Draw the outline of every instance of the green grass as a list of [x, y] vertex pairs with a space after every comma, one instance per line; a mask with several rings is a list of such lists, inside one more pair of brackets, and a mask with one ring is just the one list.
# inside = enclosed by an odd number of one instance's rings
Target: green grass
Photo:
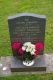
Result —
[[2, 78], [1, 76], [0, 80], [53, 80], [53, 74], [37, 74], [39, 75], [35, 74], [37, 75], [17, 75], [5, 77]]
[[[53, 0], [0, 0], [0, 56], [5, 56], [3, 55], [7, 56], [5, 55], [11, 55], [12, 53], [10, 45], [10, 40], [8, 28], [8, 18], [7, 20], [8, 16], [12, 15], [16, 15], [18, 13], [29, 12], [30, 13], [41, 14], [46, 15], [46, 24], [45, 39], [45, 50], [43, 50], [47, 53], [52, 53], [53, 51]], [[2, 78], [0, 78], [0, 80], [22, 80], [20, 79], [25, 80], [23, 79], [28, 80], [36, 80], [34, 79], [39, 80], [53, 80], [53, 74], [49, 74], [39, 75], [36, 74], [36, 75], [17, 76], [16, 75], [8, 77]]]

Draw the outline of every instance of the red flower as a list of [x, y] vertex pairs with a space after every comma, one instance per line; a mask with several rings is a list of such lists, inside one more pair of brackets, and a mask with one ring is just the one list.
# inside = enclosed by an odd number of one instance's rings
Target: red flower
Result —
[[37, 56], [38, 55], [38, 51], [36, 49], [34, 56]]
[[21, 43], [15, 42], [12, 44], [12, 49], [19, 49], [21, 47]]
[[20, 56], [23, 55], [24, 50], [23, 52], [22, 48], [20, 48], [18, 52], [18, 53]]
[[43, 50], [43, 44], [41, 43], [36, 43], [35, 45], [36, 49], [40, 51]]

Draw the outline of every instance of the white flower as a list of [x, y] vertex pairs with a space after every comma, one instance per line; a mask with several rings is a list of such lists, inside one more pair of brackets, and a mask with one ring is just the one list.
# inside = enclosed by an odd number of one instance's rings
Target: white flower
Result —
[[33, 52], [35, 52], [35, 49], [33, 49]]
[[27, 47], [26, 52], [29, 52], [29, 49]]
[[33, 52], [32, 50], [31, 55], [34, 55], [34, 51]]
[[22, 49], [24, 52], [26, 49], [26, 47], [23, 46]]
[[31, 44], [31, 47], [35, 49], [35, 45]]
[[23, 44], [22, 48], [25, 52], [26, 49], [26, 52], [30, 52], [31, 55], [34, 55], [34, 53], [36, 49], [35, 50], [35, 45], [30, 42], [27, 42]]
[[22, 45], [24, 46], [31, 45], [31, 42], [27, 42]]

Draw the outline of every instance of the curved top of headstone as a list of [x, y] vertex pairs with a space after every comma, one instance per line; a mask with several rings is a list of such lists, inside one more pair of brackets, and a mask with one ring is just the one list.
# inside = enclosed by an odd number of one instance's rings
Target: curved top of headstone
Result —
[[46, 16], [44, 15], [40, 15], [32, 13], [20, 13], [14, 16], [9, 16], [8, 19], [11, 19], [24, 16], [30, 16], [40, 18], [46, 18]]

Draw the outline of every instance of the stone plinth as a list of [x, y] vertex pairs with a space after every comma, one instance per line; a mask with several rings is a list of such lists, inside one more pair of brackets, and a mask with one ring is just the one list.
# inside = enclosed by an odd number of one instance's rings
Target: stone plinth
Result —
[[35, 60], [35, 64], [32, 66], [28, 67], [23, 65], [22, 61], [19, 60], [14, 57], [11, 59], [11, 71], [14, 72], [26, 72], [24, 71], [29, 72], [33, 71], [31, 72], [39, 71], [46, 71], [46, 65], [45, 58], [42, 54], [41, 56], [38, 56]]

